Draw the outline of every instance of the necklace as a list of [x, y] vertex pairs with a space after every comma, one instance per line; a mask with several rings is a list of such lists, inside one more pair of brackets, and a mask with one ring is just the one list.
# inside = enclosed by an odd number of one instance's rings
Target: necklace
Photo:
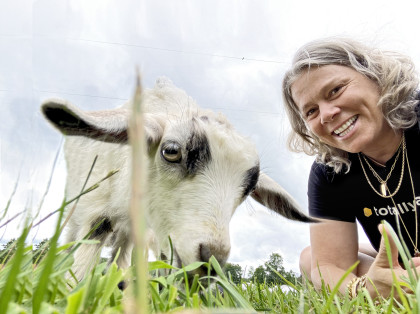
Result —
[[414, 186], [410, 167], [408, 159], [407, 154], [405, 154], [407, 162], [407, 167], [409, 171], [409, 175], [412, 189], [413, 193], [413, 201], [415, 217], [415, 243], [413, 240], [410, 235], [402, 217], [401, 217], [396, 204], [393, 198], [391, 196], [391, 199], [393, 203], [397, 213], [397, 215], [399, 219], [395, 220], [397, 221], [398, 229], [400, 229], [399, 221], [401, 221], [406, 232], [414, 248], [414, 257], [420, 257], [420, 253], [417, 246], [418, 242], [418, 230], [417, 211], [417, 207]]
[[[389, 173], [386, 179], [381, 181], [385, 181], [385, 189], [388, 191], [389, 195], [386, 195], [386, 193], [380, 193], [374, 188], [367, 175], [360, 157], [360, 154], [358, 154], [359, 160], [363, 170], [365, 176], [369, 184], [374, 191], [379, 195], [384, 198], [391, 198], [395, 209], [396, 216], [399, 216], [396, 220], [399, 231], [400, 229], [400, 220], [414, 248], [414, 257], [420, 257], [420, 253], [417, 246], [418, 242], [418, 231], [417, 208], [415, 192], [411, 170], [408, 157], [407, 150], [404, 133], [403, 132], [402, 142], [402, 171], [398, 185], [395, 191], [391, 193], [386, 183], [390, 176]], [[415, 217], [415, 240], [414, 242], [398, 210], [398, 208], [393, 197], [398, 191], [401, 185], [404, 171], [404, 161], [406, 160], [412, 190], [413, 194], [413, 202]], [[396, 163], [395, 161], [390, 171], [391, 173]], [[375, 174], [373, 168], [369, 167], [371, 171]], [[396, 160], [398, 159], [400, 152], [399, 151]], [[370, 166], [366, 159], [365, 160], [369, 166]]]
[[[390, 198], [394, 196], [398, 191], [401, 185], [403, 177], [405, 164], [406, 146], [404, 132], [401, 141], [399, 145], [398, 152], [390, 171], [387, 176], [385, 180], [383, 180], [370, 164], [364, 154], [362, 154], [364, 160], [375, 177], [379, 181], [380, 185], [380, 192], [376, 190], [366, 173], [364, 166], [359, 153], [358, 156], [361, 166], [368, 183], [375, 192], [377, 194], [382, 197], [386, 198]], [[402, 166], [401, 173], [398, 185], [393, 193], [390, 192], [388, 187], [387, 182], [391, 175], [399, 158], [402, 150]], [[390, 193], [387, 196], [387, 190]]]

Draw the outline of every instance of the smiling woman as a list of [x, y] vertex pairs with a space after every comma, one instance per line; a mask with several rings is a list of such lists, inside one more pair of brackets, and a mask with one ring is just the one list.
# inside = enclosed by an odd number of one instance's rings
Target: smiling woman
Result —
[[[409, 58], [399, 54], [368, 47], [351, 39], [334, 39], [317, 40], [304, 46], [296, 53], [292, 67], [286, 74], [283, 81], [283, 95], [286, 107], [293, 129], [289, 143], [292, 150], [305, 152], [316, 157], [309, 177], [309, 211], [311, 215], [323, 219], [324, 223], [310, 226], [311, 246], [303, 250], [300, 260], [301, 271], [312, 281], [317, 288], [321, 288], [323, 281], [333, 288], [351, 266], [360, 261], [359, 265], [349, 274], [340, 287], [341, 292], [347, 292], [354, 298], [362, 287], [367, 288], [371, 296], [381, 295], [387, 297], [391, 292], [393, 270], [401, 280], [408, 273], [400, 266], [396, 245], [391, 243], [393, 267], [389, 265], [381, 233], [385, 232], [380, 222], [386, 220], [394, 230], [398, 230], [412, 254], [415, 265], [420, 265], [418, 235], [419, 216], [416, 209], [420, 206], [420, 187], [418, 183], [420, 179], [420, 136], [418, 110], [418, 79], [413, 64]], [[356, 220], [361, 224], [373, 247], [358, 244]]]
[[[293, 84], [291, 90], [298, 109], [301, 113], [310, 130], [324, 143], [348, 152], [356, 153], [362, 151], [368, 154], [368, 150], [377, 149], [372, 157], [380, 160], [389, 156], [383, 155], [382, 148], [388, 148], [392, 155], [395, 147], [400, 143], [401, 134], [396, 134], [386, 121], [377, 104], [380, 97], [377, 84], [352, 68], [338, 65], [327, 65], [322, 67], [309, 70], [306, 74], [299, 77]], [[392, 147], [383, 144], [392, 142]], [[356, 136], [356, 132], [361, 133]]]

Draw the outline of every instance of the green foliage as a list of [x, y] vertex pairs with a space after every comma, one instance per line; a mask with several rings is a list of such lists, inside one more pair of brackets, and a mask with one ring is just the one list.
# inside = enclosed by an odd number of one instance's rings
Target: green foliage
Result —
[[19, 302], [21, 306], [27, 305], [32, 296], [30, 288], [31, 288], [31, 282], [30, 277], [32, 273], [31, 270], [31, 255], [32, 246], [25, 246], [25, 241], [29, 232], [29, 228], [26, 227], [17, 241], [15, 241], [15, 249], [14, 253], [8, 261], [4, 264], [0, 274], [0, 314], [5, 313]]
[[238, 284], [241, 282], [242, 278], [242, 269], [240, 265], [236, 264], [226, 263], [224, 267], [224, 272], [229, 276], [230, 274], [230, 278], [233, 283]]
[[[364, 291], [355, 299], [349, 301], [348, 296], [341, 296], [335, 286], [331, 290], [324, 287], [321, 291], [316, 291], [311, 284], [287, 280], [278, 270], [284, 272], [281, 261], [275, 254], [266, 263], [253, 271], [254, 281], [242, 281], [238, 284], [233, 281], [232, 271], [241, 275], [242, 271], [239, 265], [231, 264], [223, 270], [213, 257], [209, 263], [198, 262], [179, 269], [161, 261], [149, 262], [150, 279], [148, 283], [149, 295], [149, 312], [154, 313], [176, 311], [186, 309], [198, 310], [213, 309], [224, 312], [234, 312], [243, 313], [259, 311], [274, 313], [343, 313], [358, 312], [417, 313], [420, 288], [416, 281], [404, 283], [408, 288], [412, 288], [415, 294], [404, 294], [402, 303], [389, 299], [372, 300]], [[53, 257], [48, 257], [52, 249], [40, 256], [35, 264], [33, 255], [48, 243], [52, 243], [53, 239], [39, 244], [32, 251], [32, 246], [25, 244], [28, 232], [26, 228], [21, 236], [16, 242], [14, 253], [0, 270], [0, 313], [85, 313], [123, 313], [127, 305], [125, 301], [135, 280], [130, 269], [123, 271], [118, 269], [114, 262], [105, 273], [106, 263], [99, 263], [85, 279], [78, 282], [68, 275], [73, 262], [73, 253], [68, 251], [69, 245], [56, 246]], [[217, 278], [210, 275], [200, 278], [192, 272], [202, 266], [216, 270]], [[283, 285], [269, 282], [267, 269], [270, 265], [272, 272], [287, 284]], [[122, 280], [128, 281], [128, 288], [123, 292], [118, 289], [118, 283]], [[34, 307], [35, 291], [38, 291], [38, 308]], [[265, 280], [260, 283], [257, 279], [260, 273], [265, 276]], [[93, 241], [82, 240], [86, 245]], [[40, 288], [43, 279], [45, 288]]]
[[295, 282], [300, 278], [294, 272], [290, 271], [286, 271], [283, 265], [283, 259], [280, 254], [276, 253], [272, 253], [269, 258], [264, 264], [259, 266], [254, 270], [250, 272], [249, 276], [252, 281], [261, 284], [265, 283], [269, 285], [278, 285], [287, 284], [287, 282]]
[[45, 239], [43, 240], [37, 244], [34, 245], [33, 254], [33, 263], [36, 264], [40, 261], [42, 260], [42, 259], [47, 253], [49, 249], [49, 239]]
[[266, 272], [264, 266], [258, 266], [255, 270], [251, 277], [251, 281], [252, 281], [256, 282], [260, 284], [264, 283], [266, 279]]
[[2, 249], [0, 249], [0, 264], [6, 264], [14, 254], [16, 251], [16, 239], [11, 239], [5, 245], [4, 244]]

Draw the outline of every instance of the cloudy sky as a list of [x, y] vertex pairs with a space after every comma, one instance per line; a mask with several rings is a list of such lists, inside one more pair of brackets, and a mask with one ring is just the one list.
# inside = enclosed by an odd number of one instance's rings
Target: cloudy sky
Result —
[[[5, 208], [17, 182], [19, 182], [8, 212], [0, 224], [24, 210], [31, 210], [37, 221], [58, 207], [64, 195], [65, 165], [60, 149], [61, 136], [44, 121], [39, 111], [41, 101], [50, 97], [64, 98], [88, 110], [106, 109], [120, 105], [133, 95], [136, 66], [140, 69], [145, 87], [152, 87], [156, 78], [163, 75], [171, 78], [176, 85], [186, 90], [201, 106], [224, 113], [239, 131], [254, 141], [260, 154], [262, 169], [286, 188], [297, 200], [306, 212], [306, 189], [308, 173], [313, 158], [289, 152], [284, 145], [289, 126], [282, 105], [280, 86], [283, 74], [288, 67], [293, 54], [302, 44], [317, 38], [329, 36], [351, 36], [382, 48], [406, 52], [420, 67], [420, 53], [418, 12], [420, 8], [419, 0], [405, 1], [349, 1], [342, 5], [332, 1], [175, 0], [74, 0], [26, 0], [2, 1], [0, 12], [0, 153], [0, 211]], [[300, 251], [309, 244], [308, 227], [276, 216], [254, 202], [249, 201], [238, 209], [231, 222], [232, 253], [229, 261], [245, 267], [261, 265], [273, 251], [283, 256], [286, 269], [298, 270], [298, 259]], [[32, 239], [38, 240], [51, 236], [55, 217], [51, 217], [32, 232]], [[11, 223], [0, 229], [1, 240], [18, 236], [23, 214]], [[48, 193], [47, 188], [57, 152], [58, 156]], [[44, 195], [46, 201], [37, 213]]]

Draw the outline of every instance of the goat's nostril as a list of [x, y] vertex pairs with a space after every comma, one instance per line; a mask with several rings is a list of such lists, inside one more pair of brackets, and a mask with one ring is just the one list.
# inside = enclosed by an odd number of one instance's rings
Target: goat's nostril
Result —
[[168, 261], [168, 260], [167, 256], [163, 253], [161, 253], [160, 259], [163, 261]]
[[225, 264], [229, 254], [230, 248], [225, 248], [222, 246], [216, 246], [209, 244], [200, 244], [199, 247], [199, 257], [202, 262], [209, 262], [211, 256], [214, 256], [222, 268]]
[[202, 244], [200, 244], [199, 247], [200, 260], [204, 262], [209, 262], [210, 257], [211, 259], [212, 253], [210, 249], [209, 246]]

